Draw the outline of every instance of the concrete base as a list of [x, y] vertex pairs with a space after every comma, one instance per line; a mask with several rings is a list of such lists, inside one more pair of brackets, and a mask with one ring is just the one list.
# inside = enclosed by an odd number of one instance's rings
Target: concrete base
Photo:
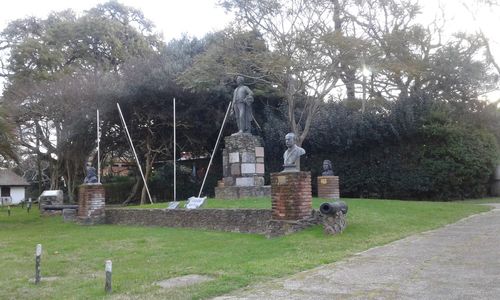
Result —
[[222, 199], [236, 199], [250, 197], [267, 197], [271, 196], [271, 186], [230, 186], [226, 187], [215, 187], [215, 198]]
[[104, 187], [100, 184], [85, 184], [80, 186], [79, 187], [79, 204], [77, 218], [77, 222], [82, 225], [88, 225], [103, 224], [105, 221], [105, 212], [104, 208], [105, 204], [105, 192]]

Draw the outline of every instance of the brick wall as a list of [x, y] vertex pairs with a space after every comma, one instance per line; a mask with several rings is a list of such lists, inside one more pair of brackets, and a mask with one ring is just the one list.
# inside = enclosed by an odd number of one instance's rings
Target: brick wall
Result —
[[271, 185], [272, 207], [273, 212], [272, 217], [275, 220], [297, 220], [305, 218], [311, 215], [312, 207], [311, 172], [284, 172], [280, 173], [271, 173]]
[[262, 234], [266, 232], [267, 225], [271, 217], [271, 210], [265, 209], [199, 209], [193, 210], [177, 209], [173, 210], [153, 209], [135, 209], [107, 208], [105, 222], [108, 224], [133, 225], [152, 226], [175, 227], [200, 228], [214, 230], [247, 233], [258, 233]]
[[78, 219], [100, 219], [104, 217], [105, 193], [104, 187], [100, 184], [86, 184], [79, 186], [78, 211]]
[[339, 186], [339, 177], [337, 176], [318, 176], [317, 178], [318, 192], [318, 197], [323, 198], [335, 199], [339, 199], [340, 197]]

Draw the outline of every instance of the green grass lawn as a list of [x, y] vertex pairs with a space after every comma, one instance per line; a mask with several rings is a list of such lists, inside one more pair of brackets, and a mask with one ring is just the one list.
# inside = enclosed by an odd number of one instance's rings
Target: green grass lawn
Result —
[[[423, 202], [349, 199], [348, 228], [343, 234], [335, 236], [325, 236], [320, 225], [289, 236], [270, 239], [260, 235], [219, 232], [189, 229], [159, 228], [106, 225], [86, 227], [70, 223], [63, 223], [61, 217], [40, 217], [35, 209], [29, 214], [19, 208], [14, 208], [9, 218], [6, 209], [0, 211], [0, 299], [93, 299], [97, 298], [124, 299], [194, 299], [216, 296], [250, 284], [288, 275], [320, 265], [337, 261], [358, 252], [402, 238], [411, 234], [439, 227], [474, 213], [488, 211], [488, 207], [462, 203], [439, 203]], [[202, 274], [212, 276], [216, 280], [189, 287], [164, 290], [152, 284], [157, 281], [189, 274]], [[270, 199], [261, 198], [236, 201], [208, 200], [207, 207], [241, 207], [270, 208]], [[37, 243], [43, 244], [42, 276], [58, 277], [53, 281], [46, 281], [37, 286], [30, 282], [34, 274], [34, 251]], [[113, 294], [107, 297], [104, 292], [104, 262], [108, 259], [113, 260]], [[313, 205], [317, 208], [322, 201], [316, 198]]]

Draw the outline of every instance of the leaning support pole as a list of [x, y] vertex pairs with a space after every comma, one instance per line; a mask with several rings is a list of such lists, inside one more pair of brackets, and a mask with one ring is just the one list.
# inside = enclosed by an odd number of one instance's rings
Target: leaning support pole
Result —
[[218, 137], [214, 148], [205, 174], [200, 190], [198, 196], [198, 198], [200, 198], [202, 191], [204, 187], [205, 182], [211, 166], [214, 156], [219, 144], [222, 133], [226, 123], [227, 118], [229, 114], [232, 104], [232, 102], [230, 102], [227, 109]]
[[130, 135], [124, 118], [119, 104], [117, 103], [118, 110], [120, 115], [120, 118], [125, 129], [126, 134], [132, 150], [134, 154], [136, 161], [138, 167], [145, 186], [151, 205], [153, 203], [149, 190], [146, 180], [144, 175], [134, 146]]

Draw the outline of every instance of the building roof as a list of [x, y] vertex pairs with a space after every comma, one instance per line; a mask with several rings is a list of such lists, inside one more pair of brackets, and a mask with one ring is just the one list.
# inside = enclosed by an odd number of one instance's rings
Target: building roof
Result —
[[1, 168], [0, 169], [0, 186], [28, 186], [29, 184], [26, 180], [12, 171], [7, 169]]

